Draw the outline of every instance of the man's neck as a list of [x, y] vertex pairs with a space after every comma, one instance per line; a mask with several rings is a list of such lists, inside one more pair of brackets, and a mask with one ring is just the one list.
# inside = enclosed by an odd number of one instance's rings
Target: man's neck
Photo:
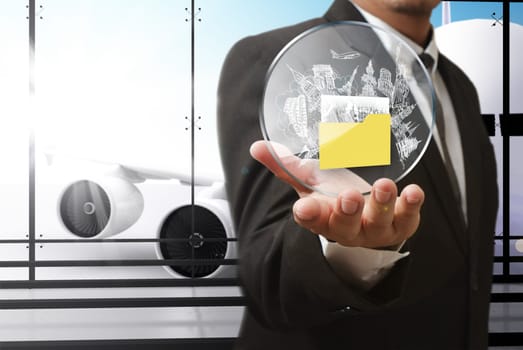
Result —
[[430, 21], [430, 15], [414, 15], [402, 13], [395, 11], [389, 10], [372, 1], [358, 0], [352, 0], [355, 4], [371, 14], [379, 18], [404, 35], [423, 47], [425, 47], [430, 37], [431, 24]]

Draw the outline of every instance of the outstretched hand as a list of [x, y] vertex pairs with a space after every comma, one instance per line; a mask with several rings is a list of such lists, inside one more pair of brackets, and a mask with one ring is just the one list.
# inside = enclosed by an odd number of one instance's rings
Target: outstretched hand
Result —
[[[352, 188], [341, 191], [336, 198], [312, 191], [296, 181], [283, 170], [273, 157], [264, 141], [258, 141], [252, 144], [250, 151], [251, 156], [270, 170], [273, 174], [293, 187], [300, 197], [293, 205], [293, 211], [294, 219], [298, 224], [307, 229], [345, 246], [355, 246], [371, 248], [378, 248], [398, 245], [415, 233], [420, 221], [420, 210], [424, 200], [424, 192], [419, 186], [411, 184], [404, 188], [399, 197], [396, 184], [391, 179], [379, 179], [373, 185], [370, 191], [370, 195], [364, 197], [356, 188], [361, 188], [361, 183], [357, 184]], [[288, 154], [285, 161], [285, 167], [292, 173], [296, 171], [307, 172], [313, 169], [303, 165], [303, 160]]]

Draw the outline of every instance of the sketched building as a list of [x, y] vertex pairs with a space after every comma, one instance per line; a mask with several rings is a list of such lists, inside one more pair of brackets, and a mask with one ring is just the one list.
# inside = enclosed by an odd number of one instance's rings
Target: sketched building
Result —
[[410, 156], [418, 147], [421, 142], [422, 141], [413, 136], [415, 132], [419, 125], [413, 125], [412, 121], [405, 123], [399, 120], [399, 118], [394, 118], [392, 125], [392, 131], [397, 141], [396, 144], [396, 148], [402, 164], [405, 168], [405, 162]]
[[396, 81], [395, 81], [392, 100], [393, 100], [393, 105], [406, 106], [407, 104], [407, 99], [409, 95], [410, 90], [407, 82], [404, 77], [402, 73], [402, 69], [397, 69], [396, 77]]
[[289, 123], [299, 137], [308, 138], [308, 130], [306, 101], [306, 97], [304, 95], [300, 95], [297, 97], [290, 97], [286, 99], [283, 110], [289, 119]]
[[385, 96], [392, 100], [394, 87], [392, 83], [392, 77], [391, 73], [388, 69], [384, 68], [381, 68], [380, 71], [380, 77], [379, 75], [377, 86], [379, 91]]
[[403, 165], [403, 167], [405, 167], [404, 162], [418, 147], [419, 143], [421, 143], [421, 141], [413, 137], [406, 137], [396, 143], [396, 147], [399, 155], [400, 156], [400, 160]]
[[396, 131], [397, 131], [398, 138], [403, 138], [412, 136], [418, 127], [418, 125], [414, 126], [412, 122], [411, 121], [409, 122], [400, 124]]
[[322, 64], [315, 64], [312, 69], [314, 74], [314, 82], [317, 89], [320, 90], [335, 91], [335, 82], [334, 71], [330, 65]]
[[356, 68], [354, 69], [348, 82], [341, 88], [339, 92], [348, 96], [351, 96], [352, 94], [352, 89], [354, 80], [359, 67], [360, 66], [356, 66]]
[[398, 110], [395, 115], [401, 123], [405, 118], [406, 118], [411, 115], [416, 106], [416, 104], [409, 104], [411, 105], [402, 106], [402, 108], [398, 108]]
[[288, 66], [293, 76], [294, 80], [298, 85], [301, 92], [305, 95], [310, 111], [316, 110], [320, 107], [321, 97], [320, 91], [318, 89], [315, 85], [314, 81], [310, 78]]
[[369, 60], [369, 62], [366, 68], [366, 73], [362, 75], [361, 80], [363, 82], [364, 86], [363, 85], [361, 96], [376, 96], [376, 88], [377, 82], [375, 77], [374, 76], [374, 69], [372, 64], [372, 60]]

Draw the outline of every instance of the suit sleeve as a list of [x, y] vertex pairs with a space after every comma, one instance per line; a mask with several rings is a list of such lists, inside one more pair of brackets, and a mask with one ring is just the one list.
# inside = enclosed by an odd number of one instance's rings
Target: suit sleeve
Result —
[[249, 148], [252, 143], [263, 138], [260, 129], [258, 112], [262, 97], [267, 69], [275, 54], [274, 50], [266, 50], [275, 44], [264, 42], [264, 37], [251, 37], [238, 42], [231, 50], [226, 59], [222, 70], [218, 91], [218, 129], [221, 155], [225, 173], [227, 193], [237, 234], [239, 238], [240, 278], [250, 311], [265, 327], [278, 329], [303, 328], [325, 323], [347, 313], [346, 308], [350, 307], [351, 312], [362, 312], [374, 310], [390, 303], [399, 296], [406, 262], [399, 262], [387, 277], [368, 293], [353, 289], [337, 277], [325, 259], [317, 236], [297, 225], [293, 220], [291, 208], [297, 197], [293, 189], [273, 176], [270, 172], [250, 157]]

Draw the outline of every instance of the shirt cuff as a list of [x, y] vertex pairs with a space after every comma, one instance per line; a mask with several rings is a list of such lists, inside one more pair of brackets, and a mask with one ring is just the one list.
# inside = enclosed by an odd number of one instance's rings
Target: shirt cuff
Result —
[[397, 261], [409, 255], [409, 252], [400, 253], [399, 251], [403, 245], [404, 241], [396, 250], [388, 250], [372, 249], [360, 247], [346, 247], [334, 242], [329, 242], [324, 236], [319, 236], [322, 247], [323, 254], [331, 267], [338, 276], [341, 279], [348, 283], [364, 290], [369, 290], [384, 278]]

